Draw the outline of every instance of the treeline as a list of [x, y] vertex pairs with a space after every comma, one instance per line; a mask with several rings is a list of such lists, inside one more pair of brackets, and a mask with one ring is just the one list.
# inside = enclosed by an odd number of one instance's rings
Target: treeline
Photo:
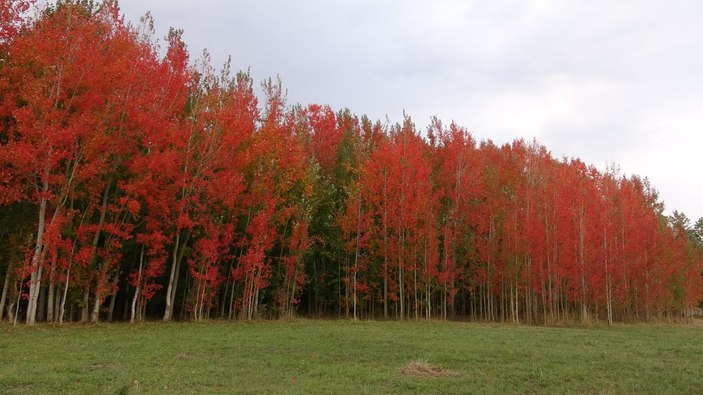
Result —
[[24, 18], [27, 3], [22, 0], [0, 1], [0, 273], [3, 283], [0, 317], [27, 323], [112, 320], [284, 317], [297, 314], [362, 318], [457, 318], [542, 324], [575, 320], [638, 321], [689, 316], [702, 299], [703, 219], [693, 226], [682, 213], [666, 218], [656, 192], [643, 178], [622, 176], [615, 168], [603, 172], [574, 159], [556, 159], [542, 146], [520, 140], [502, 146], [474, 140], [468, 130], [433, 119], [427, 129], [418, 130], [408, 116], [399, 124], [380, 123], [321, 105], [287, 105], [280, 81], [263, 82], [265, 96], [260, 104], [249, 73], [232, 73], [228, 64], [216, 71], [205, 54], [193, 67], [179, 31], [171, 30], [162, 49], [154, 38], [153, 23], [146, 16], [137, 28], [125, 22], [113, 2], [62, 1], [33, 18]]

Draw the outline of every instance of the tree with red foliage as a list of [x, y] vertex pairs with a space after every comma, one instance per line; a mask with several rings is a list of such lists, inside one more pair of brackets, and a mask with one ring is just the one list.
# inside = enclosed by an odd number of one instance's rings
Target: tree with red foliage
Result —
[[[112, 2], [93, 9], [79, 4], [63, 3], [46, 13], [24, 34], [14, 40], [8, 50], [9, 60], [5, 66], [8, 94], [4, 95], [4, 107], [11, 118], [13, 138], [1, 147], [12, 153], [12, 167], [24, 177], [29, 199], [39, 206], [35, 249], [29, 264], [30, 281], [27, 323], [31, 324], [35, 322], [38, 296], [46, 257], [52, 255], [55, 245], [48, 244], [44, 234], [73, 210], [73, 202], [86, 192], [82, 189], [87, 181], [96, 182], [112, 168], [114, 172], [120, 166], [113, 161], [118, 154], [112, 149], [105, 150], [105, 143], [111, 140], [118, 144], [128, 142], [120, 132], [121, 128], [112, 122], [124, 100], [120, 95], [124, 80], [103, 78], [126, 66], [131, 58], [128, 48], [139, 48], [118, 17], [116, 7]], [[93, 189], [107, 196], [111, 182]]]
[[0, 234], [3, 258], [7, 258], [0, 310], [14, 301], [13, 316], [26, 312], [26, 322], [63, 321], [66, 310], [80, 310], [81, 321], [98, 321], [104, 309], [111, 320], [116, 304], [133, 322], [162, 309], [164, 321], [176, 318], [207, 319], [218, 309], [221, 317], [293, 316], [297, 311], [352, 317], [447, 318], [458, 316], [504, 322], [639, 321], [688, 317], [703, 295], [701, 235], [680, 212], [667, 218], [656, 191], [645, 178], [621, 175], [614, 167], [602, 171], [579, 160], [553, 157], [545, 147], [520, 140], [501, 145], [475, 140], [466, 129], [432, 119], [424, 138], [407, 115], [399, 125], [384, 124], [318, 104], [288, 106], [280, 81], [265, 80], [261, 110], [249, 73], [232, 73], [229, 60], [218, 73], [206, 54], [193, 66], [179, 30], [170, 31], [164, 52], [153, 38], [153, 23], [147, 15], [138, 29], [125, 23], [115, 2], [64, 1], [46, 8], [35, 20], [26, 17], [31, 0], [0, 0], [0, 209], [22, 223]]

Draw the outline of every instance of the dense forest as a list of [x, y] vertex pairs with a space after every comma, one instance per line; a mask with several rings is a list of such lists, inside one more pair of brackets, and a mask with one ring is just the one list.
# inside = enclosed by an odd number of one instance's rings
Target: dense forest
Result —
[[272, 318], [299, 315], [328, 317], [414, 319], [446, 318], [529, 323], [642, 321], [687, 318], [703, 299], [703, 218], [693, 224], [682, 212], [666, 217], [656, 191], [644, 178], [622, 175], [615, 166], [603, 171], [575, 159], [553, 157], [543, 145], [519, 140], [503, 145], [475, 140], [465, 128], [435, 119], [419, 129], [408, 115], [398, 123], [381, 122], [323, 105], [288, 105], [280, 80], [266, 80], [260, 96], [249, 73], [213, 66], [206, 55], [192, 63], [180, 31], [172, 29], [161, 48], [148, 15], [137, 26], [125, 22], [114, 2], [61, 1], [31, 18], [26, 0], [1, 0], [0, 11], [0, 318], [25, 323], [148, 319], [179, 320]]

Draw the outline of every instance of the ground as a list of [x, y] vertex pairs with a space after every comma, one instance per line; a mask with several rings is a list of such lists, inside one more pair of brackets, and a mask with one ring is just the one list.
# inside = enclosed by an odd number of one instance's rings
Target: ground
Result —
[[373, 393], [687, 393], [703, 393], [703, 325], [619, 325], [612, 327], [538, 327], [450, 322], [365, 322], [310, 320], [299, 319], [290, 321], [114, 324], [17, 327], [0, 324], [0, 393]]

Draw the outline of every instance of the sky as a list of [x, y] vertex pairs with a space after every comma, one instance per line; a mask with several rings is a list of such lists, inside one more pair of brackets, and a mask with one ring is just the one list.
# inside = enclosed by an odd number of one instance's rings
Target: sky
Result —
[[405, 111], [422, 131], [433, 116], [466, 127], [478, 139], [490, 139], [499, 145], [518, 138], [535, 139], [549, 149], [556, 158], [577, 157], [602, 169], [614, 164], [626, 175], [636, 174], [649, 179], [665, 203], [667, 214], [681, 210], [694, 221], [703, 215], [703, 175], [700, 157], [703, 145], [703, 4], [700, 0], [637, 1], [619, 0], [560, 1], [344, 0], [250, 1], [228, 0], [120, 0], [126, 19], [136, 23], [148, 9], [154, 18], [158, 36], [165, 37], [170, 26], [182, 29], [194, 62], [207, 49], [215, 65], [221, 65], [231, 54], [233, 70], [249, 70], [256, 81], [280, 75], [290, 104], [325, 104], [379, 120], [401, 121]]

